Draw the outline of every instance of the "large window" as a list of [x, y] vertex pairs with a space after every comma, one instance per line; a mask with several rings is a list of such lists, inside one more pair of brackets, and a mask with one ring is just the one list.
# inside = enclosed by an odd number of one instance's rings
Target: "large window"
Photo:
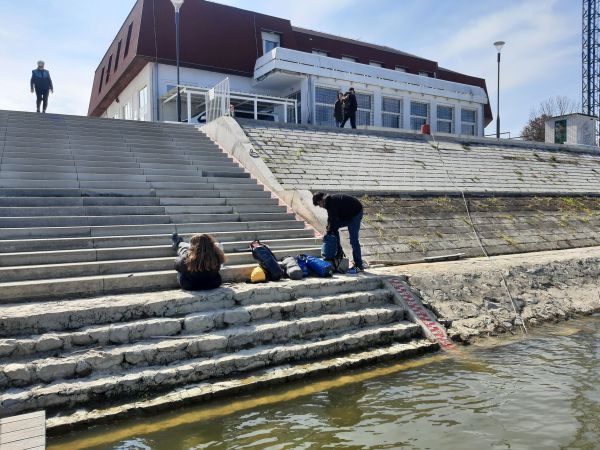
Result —
[[126, 40], [125, 48], [124, 53], [124, 57], [126, 57], [128, 55], [130, 44], [132, 32], [133, 24], [133, 22], [129, 24]]
[[356, 96], [358, 107], [356, 115], [356, 121], [357, 125], [373, 125], [373, 94], [362, 93], [356, 92]]
[[554, 139], [554, 143], [559, 144], [564, 144], [567, 139], [567, 122], [566, 118], [561, 120], [556, 120], [554, 126], [554, 133], [555, 131]]
[[110, 78], [110, 74], [112, 67], [113, 56], [111, 55], [109, 58], [108, 66], [106, 74], [105, 84], [108, 83]]
[[116, 55], [115, 63], [115, 67], [114, 71], [116, 72], [118, 68], [119, 61], [121, 52], [122, 41], [119, 41], [117, 50]]
[[410, 129], [413, 130], [420, 131], [421, 126], [429, 122], [429, 103], [418, 102], [412, 101], [410, 105]]
[[269, 52], [275, 48], [279, 47], [281, 39], [279, 34], [271, 32], [266, 32], [262, 31], [263, 51], [263, 55]]
[[461, 111], [461, 134], [466, 135], [476, 135], [477, 131], [476, 122], [477, 117], [476, 110], [472, 109], [466, 109], [462, 108]]
[[403, 128], [403, 103], [402, 99], [383, 97], [382, 100], [382, 126], [386, 127], [395, 128]]
[[147, 115], [148, 94], [148, 90], [147, 86], [145, 86], [139, 91], [138, 95], [139, 103], [139, 120], [143, 121], [147, 120], [146, 113]]
[[312, 50], [312, 53], [315, 54], [322, 56], [329, 56], [328, 52], [320, 50]]
[[318, 86], [315, 89], [315, 123], [318, 125], [335, 126], [334, 107], [337, 97], [337, 89]]
[[383, 64], [381, 62], [373, 61], [369, 61], [369, 65], [377, 67], [383, 67]]
[[101, 92], [102, 88], [103, 78], [104, 80], [105, 69], [103, 68], [102, 67], [101, 76], [99, 80], [98, 91], [99, 94]]
[[123, 106], [123, 119], [127, 120], [131, 120], [132, 118], [132, 109], [131, 104], [132, 103], [128, 102]]
[[357, 58], [349, 56], [342, 56], [341, 59], [345, 61], [353, 62], [357, 62]]
[[441, 105], [437, 105], [437, 131], [445, 133], [454, 133], [454, 108], [450, 106]]

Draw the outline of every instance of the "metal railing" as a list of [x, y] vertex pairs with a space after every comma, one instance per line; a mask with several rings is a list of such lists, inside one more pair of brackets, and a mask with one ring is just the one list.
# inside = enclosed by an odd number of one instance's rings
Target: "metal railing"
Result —
[[227, 76], [225, 79], [214, 86], [205, 93], [206, 115], [206, 123], [209, 123], [221, 117], [229, 115], [230, 109], [230, 90], [229, 79]]

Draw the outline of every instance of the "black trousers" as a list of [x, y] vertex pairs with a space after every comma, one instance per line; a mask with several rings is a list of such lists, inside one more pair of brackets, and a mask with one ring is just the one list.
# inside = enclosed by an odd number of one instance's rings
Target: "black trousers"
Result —
[[356, 111], [351, 111], [353, 112], [347, 112], [344, 114], [344, 118], [340, 126], [343, 129], [348, 119], [350, 119], [351, 128], [356, 129]]
[[48, 102], [49, 91], [41, 91], [41, 92], [36, 90], [36, 97], [37, 95], [36, 102], [36, 108], [39, 113], [40, 109], [40, 105], [43, 103], [43, 111], [45, 112], [47, 108]]

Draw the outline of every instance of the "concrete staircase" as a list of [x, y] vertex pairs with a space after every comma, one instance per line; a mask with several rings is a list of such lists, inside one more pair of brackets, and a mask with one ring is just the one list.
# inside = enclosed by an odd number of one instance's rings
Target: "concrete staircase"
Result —
[[282, 282], [259, 286], [240, 284], [206, 293], [190, 293], [176, 290], [143, 294], [125, 294], [102, 298], [73, 300], [66, 302], [36, 302], [2, 307], [0, 326], [0, 392], [0, 417], [43, 408], [51, 416], [58, 413], [64, 417], [77, 408], [105, 407], [147, 397], [155, 397], [176, 388], [242, 376], [249, 371], [341, 355], [368, 349], [390, 354], [395, 358], [434, 350], [438, 345], [423, 339], [421, 327], [405, 319], [405, 310], [380, 278], [371, 276], [350, 277], [327, 279], [308, 279], [301, 282]]
[[174, 254], [170, 246], [170, 234], [176, 230], [185, 237], [198, 232], [210, 232], [223, 244], [228, 260], [223, 276], [225, 280], [239, 280], [248, 277], [253, 261], [246, 245], [256, 237], [269, 244], [278, 256], [301, 253], [318, 253], [318, 245], [312, 232], [233, 161], [197, 129], [185, 125], [149, 123], [46, 114], [0, 111], [0, 303], [30, 301], [38, 299], [172, 288], [177, 286], [173, 265]]

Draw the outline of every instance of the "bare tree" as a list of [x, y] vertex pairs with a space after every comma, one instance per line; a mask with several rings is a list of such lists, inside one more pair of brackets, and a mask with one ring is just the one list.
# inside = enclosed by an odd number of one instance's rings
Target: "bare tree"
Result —
[[552, 117], [578, 112], [580, 111], [580, 103], [565, 96], [555, 96], [540, 103], [538, 107], [531, 110], [529, 120], [521, 132], [521, 136], [524, 140], [544, 142], [545, 138], [545, 121]]

